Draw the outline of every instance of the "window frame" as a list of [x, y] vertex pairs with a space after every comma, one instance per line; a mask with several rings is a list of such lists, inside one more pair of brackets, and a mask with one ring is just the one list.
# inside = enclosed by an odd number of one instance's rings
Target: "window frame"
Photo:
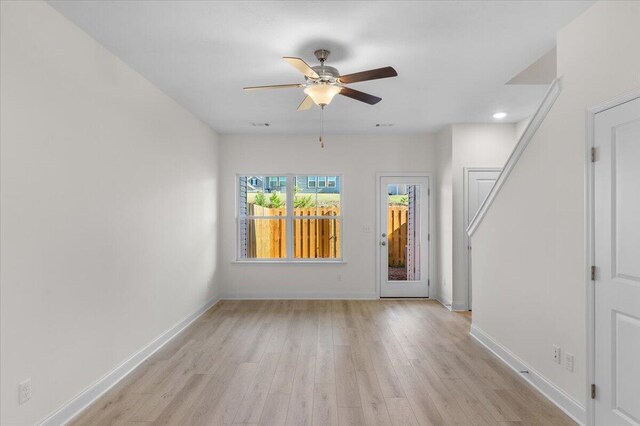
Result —
[[[318, 187], [316, 188], [320, 188], [324, 189], [327, 188], [327, 176], [322, 175], [318, 175], [320, 176], [317, 176], [318, 182]], [[324, 184], [321, 187], [320, 183]]]
[[[308, 190], [310, 188], [317, 189], [317, 175], [307, 175], [307, 186]], [[313, 186], [310, 184], [313, 183]]]
[[[337, 176], [327, 176], [327, 188], [331, 188], [332, 189], [337, 188], [337, 184], [338, 178]], [[333, 185], [330, 185], [331, 184]]]
[[[344, 258], [344, 199], [343, 195], [344, 187], [341, 182], [339, 195], [340, 203], [340, 215], [336, 216], [294, 216], [295, 176], [307, 176], [307, 183], [310, 176], [316, 177], [324, 174], [292, 173], [267, 174], [245, 173], [237, 173], [235, 179], [235, 192], [236, 240], [236, 255], [233, 263], [266, 263], [289, 264], [306, 264], [310, 263], [327, 264], [345, 263]], [[286, 214], [282, 216], [270, 216], [240, 215], [240, 178], [244, 176], [282, 176], [286, 177]], [[294, 243], [294, 220], [303, 218], [320, 220], [337, 219], [340, 224], [340, 258], [295, 258]], [[285, 220], [286, 232], [286, 258], [241, 258], [241, 229], [240, 225], [242, 220], [251, 220], [254, 219]], [[342, 173], [331, 174], [342, 182]]]
[[267, 186], [265, 186], [269, 189], [277, 188], [279, 184], [279, 179], [280, 175], [267, 175], [269, 176], [265, 176], [265, 177], [267, 181]]

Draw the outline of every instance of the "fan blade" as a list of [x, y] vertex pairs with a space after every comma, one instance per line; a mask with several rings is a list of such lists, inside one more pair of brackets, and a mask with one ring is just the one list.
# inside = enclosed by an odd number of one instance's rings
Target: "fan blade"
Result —
[[341, 95], [346, 96], [359, 101], [372, 105], [376, 104], [382, 100], [381, 98], [359, 91], [347, 87], [343, 87], [339, 93]]
[[385, 78], [394, 77], [398, 75], [396, 71], [393, 67], [386, 67], [382, 68], [364, 71], [343, 76], [340, 76], [338, 80], [340, 83], [347, 84], [364, 81], [379, 79]]
[[319, 75], [303, 60], [299, 58], [291, 57], [282, 57], [286, 62], [290, 64], [306, 76], [310, 78], [318, 79]]
[[276, 85], [260, 86], [244, 87], [243, 90], [248, 91], [260, 90], [271, 89], [295, 88], [305, 87], [304, 86], [303, 84], [302, 84], [284, 84], [280, 85]]
[[309, 96], [306, 96], [300, 104], [297, 109], [299, 111], [307, 110], [311, 108], [314, 104], [314, 103], [313, 99]]

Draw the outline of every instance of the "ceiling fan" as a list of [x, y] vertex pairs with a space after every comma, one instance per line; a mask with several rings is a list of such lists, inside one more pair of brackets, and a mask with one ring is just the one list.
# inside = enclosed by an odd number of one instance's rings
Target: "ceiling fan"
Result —
[[303, 59], [292, 57], [282, 57], [285, 61], [293, 66], [305, 76], [305, 83], [246, 87], [244, 91], [251, 91], [269, 89], [303, 88], [306, 96], [297, 108], [299, 111], [311, 108], [314, 103], [323, 108], [331, 102], [335, 95], [339, 94], [371, 105], [377, 104], [382, 98], [349, 88], [344, 85], [353, 83], [397, 76], [395, 69], [391, 67], [384, 67], [341, 76], [336, 68], [324, 64], [330, 53], [328, 49], [319, 49], [314, 52], [315, 56], [319, 61], [320, 65], [311, 67]]

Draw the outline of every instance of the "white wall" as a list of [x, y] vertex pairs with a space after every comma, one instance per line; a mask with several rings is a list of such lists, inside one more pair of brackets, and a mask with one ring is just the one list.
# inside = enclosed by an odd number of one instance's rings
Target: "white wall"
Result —
[[[221, 139], [221, 188], [226, 188], [221, 193], [221, 241], [220, 264], [225, 285], [224, 293], [231, 297], [355, 297], [376, 297], [375, 257], [377, 240], [375, 225], [375, 172], [433, 172], [435, 168], [434, 141], [432, 135], [361, 136], [353, 135], [347, 136], [325, 135], [325, 149], [320, 148], [316, 135], [288, 136], [223, 135]], [[235, 259], [236, 236], [235, 179], [236, 173], [256, 174], [269, 173], [318, 173], [343, 175], [343, 256], [346, 263], [338, 265], [285, 265], [232, 263]], [[363, 227], [368, 227], [371, 232], [365, 233]], [[342, 281], [337, 280], [340, 273]]]
[[456, 310], [466, 310], [468, 301], [468, 284], [465, 266], [465, 255], [464, 194], [464, 169], [471, 167], [502, 167], [516, 144], [516, 124], [507, 124], [456, 124], [447, 127], [436, 135], [437, 147], [438, 238], [438, 298], [443, 304]]
[[453, 262], [453, 231], [452, 227], [453, 213], [452, 150], [452, 126], [447, 126], [436, 135], [436, 149], [437, 169], [436, 183], [437, 217], [436, 227], [438, 231], [436, 256], [438, 268], [437, 284], [435, 288], [438, 300], [444, 305], [450, 307], [452, 302]]
[[[36, 423], [212, 298], [215, 292], [217, 208], [217, 135], [43, 2], [1, 2], [0, 136], [1, 146], [1, 425]], [[34, 397], [25, 404], [18, 406], [18, 383], [31, 377]]]
[[512, 124], [458, 124], [453, 126], [452, 135], [452, 170], [453, 192], [453, 278], [452, 305], [453, 309], [468, 309], [468, 282], [465, 261], [465, 243], [466, 227], [464, 221], [464, 168], [475, 167], [503, 167], [516, 143], [516, 126]]
[[[585, 125], [586, 109], [640, 85], [640, 2], [598, 2], [560, 32], [557, 38], [559, 75], [563, 76], [563, 90], [556, 103], [525, 151], [473, 237], [473, 324], [526, 363], [530, 369], [540, 374], [583, 406], [586, 400], [585, 336], [586, 278], [588, 267], [585, 263], [585, 180], [586, 154]], [[551, 344], [559, 344], [563, 351], [575, 354], [575, 365], [573, 374], [551, 360]]]

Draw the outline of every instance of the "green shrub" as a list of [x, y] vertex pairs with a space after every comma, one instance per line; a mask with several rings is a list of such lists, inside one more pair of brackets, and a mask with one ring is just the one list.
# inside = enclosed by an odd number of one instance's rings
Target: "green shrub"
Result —
[[262, 207], [265, 207], [265, 200], [264, 193], [262, 192], [258, 192], [256, 195], [255, 200], [255, 204]]
[[284, 206], [284, 203], [280, 197], [278, 191], [274, 191], [270, 197], [270, 206], [268, 207], [275, 208], [280, 208]]
[[312, 197], [313, 196], [310, 195], [306, 196], [298, 197], [294, 198], [294, 208], [306, 208], [313, 207]]

